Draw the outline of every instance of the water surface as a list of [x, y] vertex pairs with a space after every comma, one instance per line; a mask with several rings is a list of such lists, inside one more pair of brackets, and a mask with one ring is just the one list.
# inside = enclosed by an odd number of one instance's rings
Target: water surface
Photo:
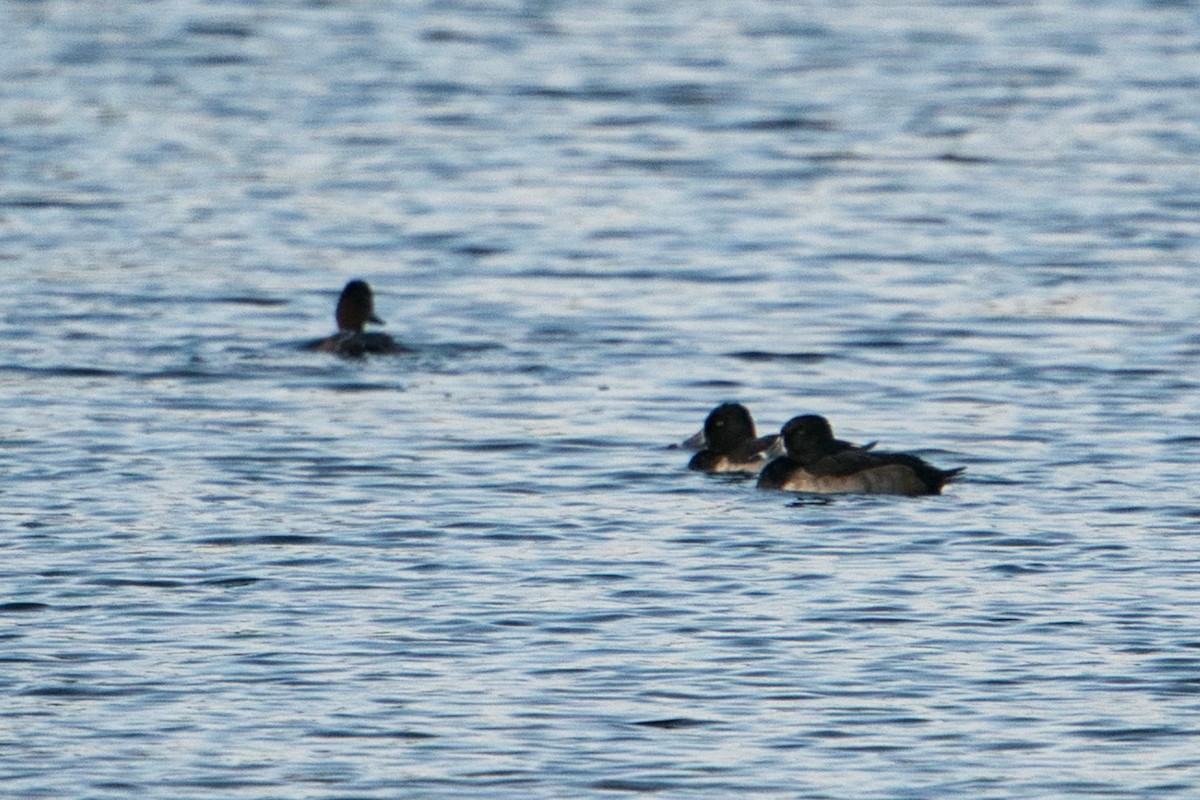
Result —
[[[85, 4], [0, 2], [0, 271], [0, 450], [2, 712], [0, 774], [8, 797], [751, 797], [824, 798], [1194, 797], [1199, 789], [1200, 567], [1194, 542], [1200, 229], [1200, 8], [1193, 2], [770, 3], [374, 2]], [[942, 497], [800, 499], [686, 471], [678, 443], [724, 399], [748, 403], [765, 432], [797, 413], [825, 413], [840, 435], [969, 469]], [[295, 347], [330, 330], [337, 291], [352, 276], [371, 281], [388, 330], [414, 354], [345, 362]]]

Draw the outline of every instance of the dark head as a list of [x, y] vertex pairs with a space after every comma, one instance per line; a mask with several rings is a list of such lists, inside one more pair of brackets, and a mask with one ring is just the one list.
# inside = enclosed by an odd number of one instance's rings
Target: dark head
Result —
[[704, 424], [704, 433], [708, 449], [720, 453], [730, 453], [755, 439], [756, 435], [754, 423], [748, 410], [739, 403], [724, 403], [710, 412]]
[[355, 279], [346, 284], [339, 298], [335, 315], [339, 330], [362, 333], [365, 323], [385, 324], [374, 312], [372, 291], [366, 281]]
[[820, 457], [838, 449], [830, 424], [826, 418], [818, 415], [801, 415], [793, 418], [784, 424], [781, 432], [788, 455], [803, 462]]

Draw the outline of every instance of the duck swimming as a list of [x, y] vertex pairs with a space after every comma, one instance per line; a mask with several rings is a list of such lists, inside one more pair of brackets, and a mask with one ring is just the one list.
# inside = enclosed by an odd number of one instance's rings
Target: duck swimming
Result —
[[374, 312], [373, 294], [368, 284], [364, 280], [356, 279], [348, 282], [341, 293], [336, 307], [335, 316], [338, 326], [338, 332], [326, 338], [308, 343], [304, 348], [346, 357], [360, 357], [367, 354], [391, 354], [407, 352], [405, 348], [385, 333], [363, 331], [366, 323], [385, 324]]
[[906, 495], [911, 496], [940, 494], [943, 487], [964, 471], [966, 467], [944, 470], [934, 467], [917, 456], [905, 453], [878, 452], [835, 439], [829, 422], [820, 415], [803, 415], [791, 419], [783, 426], [781, 434], [787, 454], [770, 462], [760, 473], [757, 488], [827, 494], [848, 493]]
[[687, 441], [702, 444], [703, 448], [693, 456], [688, 465], [689, 469], [703, 472], [757, 474], [766, 462], [766, 453], [778, 442], [779, 436], [774, 435], [758, 438], [753, 420], [747, 408], [739, 403], [723, 403], [710, 412], [705, 421], [701, 440], [698, 434]]

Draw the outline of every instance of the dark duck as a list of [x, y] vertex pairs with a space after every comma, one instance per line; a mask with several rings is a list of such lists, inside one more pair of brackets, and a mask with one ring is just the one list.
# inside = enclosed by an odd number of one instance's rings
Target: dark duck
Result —
[[371, 287], [363, 280], [355, 279], [347, 283], [339, 298], [335, 313], [338, 331], [329, 337], [308, 343], [305, 348], [346, 357], [359, 357], [369, 354], [392, 354], [408, 352], [405, 348], [388, 335], [380, 332], [368, 332], [364, 330], [366, 323], [386, 324], [375, 312]]
[[835, 439], [829, 422], [820, 415], [802, 415], [788, 421], [782, 428], [781, 435], [787, 454], [770, 462], [759, 474], [758, 488], [826, 494], [848, 493], [906, 495], [911, 496], [940, 494], [944, 486], [962, 473], [965, 468], [942, 470], [912, 454], [877, 451]]

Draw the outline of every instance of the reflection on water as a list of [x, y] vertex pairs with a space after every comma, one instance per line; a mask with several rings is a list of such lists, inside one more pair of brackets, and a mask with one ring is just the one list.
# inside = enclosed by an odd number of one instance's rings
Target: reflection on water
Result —
[[[0, 262], [6, 265], [0, 332], [3, 557], [6, 721], [0, 772], [12, 796], [584, 797], [621, 793], [803, 797], [1193, 797], [1197, 791], [1195, 502], [1197, 174], [1197, 6], [1187, 2], [792, 5], [743, 1], [718, 6], [531, 3], [220, 5], [147, 3], [83, 13], [78, 3], [0, 2], [9, 45], [0, 52]], [[969, 469], [941, 498], [810, 498], [755, 492], [752, 480], [689, 473], [678, 443], [724, 399], [746, 402], [764, 434], [800, 412], [828, 415], [840, 435]], [[336, 293], [353, 276], [370, 280], [387, 331], [414, 353], [345, 361], [296, 347], [329, 331]]]

